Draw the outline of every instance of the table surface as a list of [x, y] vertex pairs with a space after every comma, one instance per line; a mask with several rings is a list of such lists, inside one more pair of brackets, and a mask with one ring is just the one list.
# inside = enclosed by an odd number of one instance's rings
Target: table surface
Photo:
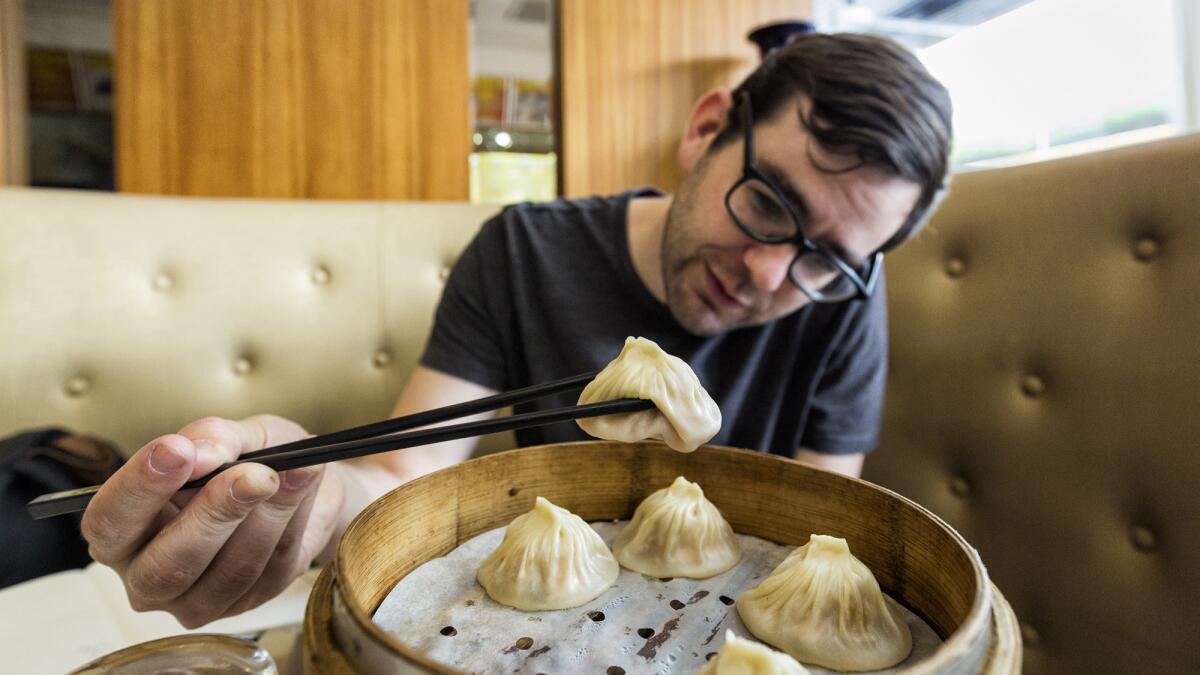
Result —
[[5, 671], [33, 675], [43, 673], [60, 675], [99, 657], [135, 644], [173, 635], [189, 633], [222, 633], [259, 639], [277, 661], [281, 673], [289, 672], [283, 668], [300, 629], [308, 596], [320, 570], [312, 570], [298, 578], [279, 596], [251, 611], [188, 631], [166, 612], [135, 613], [130, 607], [120, 578], [110, 568], [94, 563], [83, 569], [61, 572], [25, 582], [0, 591], [0, 660]]

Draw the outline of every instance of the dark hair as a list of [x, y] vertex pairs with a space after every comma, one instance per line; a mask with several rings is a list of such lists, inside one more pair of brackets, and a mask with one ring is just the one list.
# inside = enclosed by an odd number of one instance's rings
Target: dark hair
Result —
[[[913, 54], [891, 40], [862, 34], [816, 34], [801, 35], [766, 58], [733, 92], [734, 103], [726, 123], [712, 144], [713, 150], [741, 136], [737, 102], [748, 93], [757, 120], [766, 120], [803, 93], [811, 102], [811, 112], [800, 120], [821, 147], [836, 153], [857, 157], [859, 163], [839, 172], [870, 165], [879, 166], [922, 186], [917, 202], [897, 233], [882, 246], [883, 251], [893, 248], [915, 234], [946, 191], [951, 135], [951, 105], [947, 89], [933, 77]], [[833, 171], [817, 164], [819, 170]]]

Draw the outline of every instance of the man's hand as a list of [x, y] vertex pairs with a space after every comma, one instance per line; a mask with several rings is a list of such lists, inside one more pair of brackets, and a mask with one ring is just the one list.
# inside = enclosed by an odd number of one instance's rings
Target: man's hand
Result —
[[338, 472], [317, 466], [278, 473], [260, 464], [249, 463], [226, 470], [193, 494], [177, 494], [180, 486], [247, 452], [308, 437], [300, 426], [283, 418], [263, 415], [235, 421], [207, 417], [184, 427], [179, 433], [158, 437], [142, 448], [97, 492], [84, 515], [82, 527], [92, 558], [115, 569], [123, 579], [131, 606], [138, 611], [167, 610], [189, 629], [250, 609], [281, 592], [325, 547], [335, 529], [344, 494]]

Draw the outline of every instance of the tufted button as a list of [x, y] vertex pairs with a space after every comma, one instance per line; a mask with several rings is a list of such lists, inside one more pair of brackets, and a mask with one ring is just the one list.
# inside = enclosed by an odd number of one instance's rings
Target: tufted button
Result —
[[1021, 379], [1021, 389], [1025, 395], [1031, 398], [1036, 398], [1042, 395], [1045, 390], [1045, 383], [1043, 379], [1037, 375], [1033, 374], [1028, 374]]
[[1143, 526], [1137, 526], [1132, 528], [1130, 534], [1131, 540], [1135, 548], [1143, 552], [1150, 552], [1157, 548], [1157, 538], [1153, 531]]
[[1133, 248], [1133, 252], [1136, 259], [1143, 262], [1148, 262], [1158, 257], [1161, 251], [1161, 244], [1154, 238], [1148, 236], [1144, 236], [1137, 239]]
[[162, 292], [169, 290], [173, 287], [174, 281], [173, 277], [168, 272], [160, 272], [152, 278], [152, 288], [157, 291]]
[[331, 274], [327, 268], [323, 266], [317, 266], [311, 271], [310, 276], [311, 281], [315, 284], [321, 286], [328, 284], [331, 278]]
[[956, 496], [962, 498], [969, 496], [971, 489], [970, 485], [966, 479], [960, 476], [955, 476], [950, 480], [949, 485], [950, 491]]
[[1036, 629], [1031, 624], [1022, 622], [1020, 630], [1024, 645], [1030, 647], [1037, 646], [1040, 642], [1040, 635]]
[[74, 397], [78, 397], [83, 395], [90, 389], [91, 385], [90, 381], [86, 378], [82, 376], [73, 376], [66, 381], [64, 385], [64, 390], [68, 396]]
[[236, 359], [233, 364], [233, 372], [243, 376], [249, 374], [253, 369], [253, 364], [249, 358], [244, 356]]
[[380, 369], [384, 368], [391, 363], [391, 356], [386, 350], [379, 350], [372, 356], [372, 362], [375, 367]]
[[964, 259], [957, 257], [952, 257], [947, 260], [945, 264], [945, 273], [951, 278], [960, 278], [964, 273], [966, 268]]
[[439, 279], [444, 282], [448, 279], [451, 271], [451, 265], [445, 265], [440, 268], [438, 275]]

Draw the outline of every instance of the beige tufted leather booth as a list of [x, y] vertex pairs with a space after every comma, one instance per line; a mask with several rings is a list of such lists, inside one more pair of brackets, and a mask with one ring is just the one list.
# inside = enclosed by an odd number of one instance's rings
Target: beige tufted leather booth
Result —
[[1200, 322], [1200, 135], [1097, 154], [955, 177], [951, 195], [926, 232], [888, 259], [892, 356], [882, 446], [867, 463], [866, 477], [904, 493], [940, 514], [974, 544], [1022, 623], [1027, 673], [1200, 673]]
[[28, 189], [0, 189], [0, 435], [33, 425], [59, 424], [109, 437], [129, 453], [157, 435], [170, 431], [201, 415], [241, 416], [270, 411], [295, 419], [315, 434], [386, 418], [423, 345], [443, 281], [455, 257], [495, 207], [458, 204], [187, 199]]
[[[919, 238], [888, 258], [893, 350], [883, 444], [867, 464], [867, 477], [908, 495], [942, 515], [975, 544], [1023, 623], [1028, 673], [1200, 672], [1200, 466], [1199, 441], [1200, 360], [1200, 136], [1088, 156], [959, 176], [942, 211]], [[268, 410], [292, 417], [318, 433], [386, 416], [425, 338], [444, 271], [492, 208], [458, 205], [210, 200], [0, 189], [0, 435], [36, 424], [64, 424], [113, 438], [129, 450], [202, 414], [241, 415]]]

